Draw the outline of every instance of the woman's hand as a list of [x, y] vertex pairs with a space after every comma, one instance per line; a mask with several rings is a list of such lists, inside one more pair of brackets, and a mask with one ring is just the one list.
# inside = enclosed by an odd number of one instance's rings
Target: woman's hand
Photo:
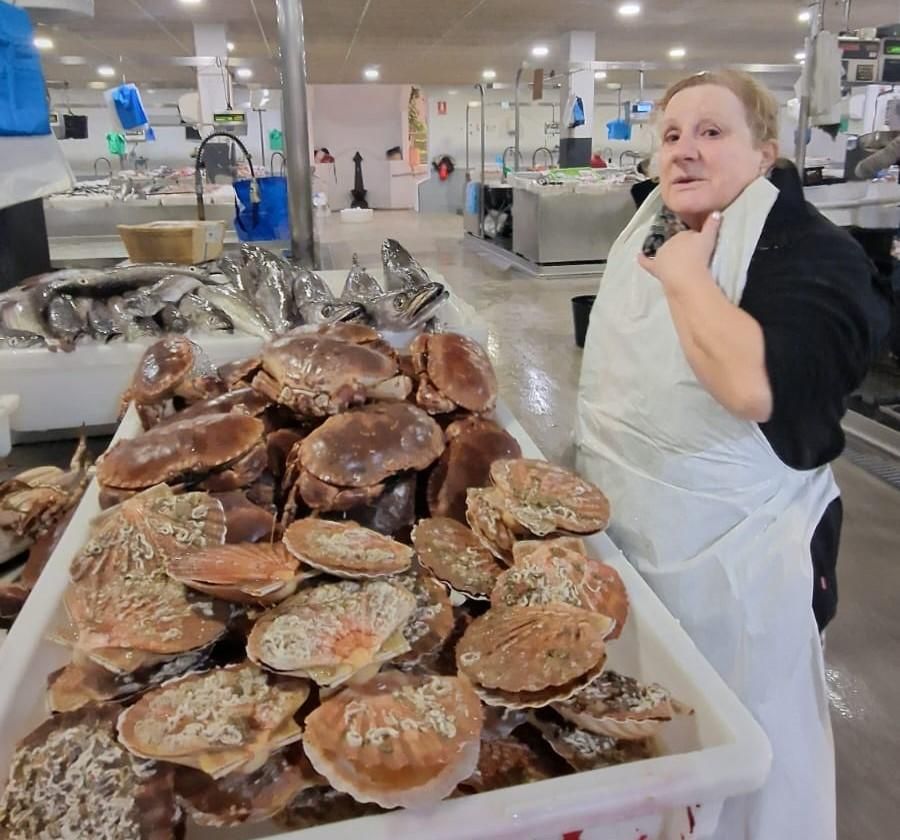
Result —
[[721, 224], [721, 213], [715, 212], [708, 217], [701, 231], [684, 231], [675, 235], [662, 246], [653, 259], [640, 253], [638, 260], [642, 268], [660, 281], [667, 290], [675, 290], [681, 284], [693, 284], [698, 276], [708, 276], [709, 269], [715, 249]]

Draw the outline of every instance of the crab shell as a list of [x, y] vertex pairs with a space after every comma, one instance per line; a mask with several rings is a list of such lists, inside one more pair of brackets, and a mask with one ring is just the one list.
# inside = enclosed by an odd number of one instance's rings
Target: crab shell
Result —
[[419, 378], [419, 386], [416, 397], [417, 403], [431, 414], [448, 413], [460, 408], [479, 414], [489, 413], [495, 409], [498, 388], [496, 375], [487, 353], [478, 343], [466, 336], [452, 333], [437, 334], [421, 334], [410, 345], [415, 370]]
[[396, 359], [370, 347], [321, 334], [301, 335], [281, 337], [267, 345], [262, 354], [262, 370], [253, 378], [253, 387], [273, 400], [290, 408], [299, 414], [310, 416], [326, 416], [336, 414], [351, 406], [363, 404], [369, 398], [405, 399], [413, 387], [408, 378], [400, 376]]
[[311, 508], [323, 510], [346, 510], [378, 497], [384, 489], [384, 482], [393, 475], [410, 470], [424, 470], [440, 456], [444, 448], [444, 435], [439, 425], [422, 410], [408, 403], [375, 403], [331, 418], [301, 442], [292, 454], [302, 467], [300, 490], [303, 499]]
[[219, 414], [179, 421], [149, 431], [134, 439], [118, 441], [98, 462], [97, 477], [100, 484], [106, 487], [128, 490], [137, 490], [161, 483], [185, 481], [202, 476], [237, 461], [252, 451], [262, 440], [263, 422], [255, 418], [237, 414]]
[[255, 417], [260, 415], [271, 403], [268, 398], [248, 386], [244, 386], [230, 391], [192, 404], [184, 409], [161, 420], [159, 425], [171, 425], [172, 423], [207, 415], [237, 413]]

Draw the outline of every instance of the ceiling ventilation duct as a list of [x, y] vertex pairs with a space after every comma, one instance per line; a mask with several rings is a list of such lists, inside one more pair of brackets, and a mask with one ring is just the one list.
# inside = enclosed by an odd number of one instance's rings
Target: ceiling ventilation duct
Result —
[[16, 0], [15, 4], [28, 10], [33, 21], [44, 23], [51, 23], [64, 22], [75, 17], [94, 17], [94, 0]]

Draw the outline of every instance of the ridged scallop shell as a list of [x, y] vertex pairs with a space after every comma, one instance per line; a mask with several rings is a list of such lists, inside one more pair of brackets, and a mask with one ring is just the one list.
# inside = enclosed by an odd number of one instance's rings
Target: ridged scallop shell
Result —
[[370, 578], [391, 575], [409, 569], [414, 554], [410, 548], [386, 536], [352, 522], [338, 522], [314, 518], [307, 518], [293, 523], [284, 534], [284, 545], [298, 560], [311, 567], [339, 577], [350, 578]]
[[553, 604], [541, 607], [514, 607], [490, 610], [472, 623], [466, 630], [456, 647], [456, 659], [459, 672], [471, 679], [483, 700], [490, 705], [506, 705], [514, 708], [543, 705], [567, 697], [600, 674], [606, 659], [605, 637], [612, 623], [604, 616], [564, 604]]
[[115, 723], [119, 711], [118, 707], [92, 708], [57, 715], [44, 722], [19, 744], [11, 760], [8, 783], [0, 801], [0, 835], [11, 840], [35, 840], [39, 838], [75, 837], [96, 840], [172, 840], [180, 819], [173, 792], [173, 768], [137, 760], [116, 740]]
[[486, 600], [504, 568], [471, 530], [453, 519], [444, 517], [419, 520], [412, 534], [413, 544], [420, 562], [438, 579], [466, 597], [479, 600]]
[[496, 488], [471, 488], [467, 491], [466, 506], [466, 518], [469, 526], [485, 547], [507, 566], [512, 562], [512, 550], [517, 540], [528, 533], [523, 527], [505, 513], [504, 506], [506, 500]]
[[450, 794], [459, 782], [471, 775], [477, 765], [482, 721], [481, 705], [467, 680], [451, 677], [419, 676], [393, 671], [378, 676], [363, 685], [350, 687], [330, 698], [308, 716], [304, 736], [304, 747], [315, 769], [327, 778], [334, 788], [348, 793], [361, 802], [373, 802], [383, 807], [427, 808]]
[[614, 623], [607, 638], [614, 639], [620, 635], [628, 615], [629, 605], [628, 596], [620, 576], [613, 567], [548, 541], [546, 545], [533, 551], [500, 575], [491, 596], [492, 606], [497, 607], [528, 606], [562, 603], [587, 609], [609, 617]]
[[171, 578], [189, 587], [225, 600], [241, 603], [275, 604], [294, 593], [302, 580], [317, 573], [308, 573], [301, 569], [299, 561], [280, 543], [247, 543], [216, 546], [177, 557], [167, 562], [166, 569]]
[[475, 773], [458, 786], [463, 793], [481, 793], [547, 779], [553, 776], [552, 768], [529, 746], [515, 738], [507, 737], [488, 741], [482, 741], [478, 763]]
[[391, 582], [404, 587], [416, 597], [416, 607], [412, 615], [403, 628], [403, 636], [410, 648], [409, 652], [398, 657], [395, 662], [399, 667], [407, 668], [420, 662], [424, 658], [435, 652], [447, 641], [455, 626], [455, 618], [452, 605], [444, 586], [417, 566], [409, 571], [391, 578]]
[[250, 634], [247, 649], [249, 658], [268, 669], [285, 674], [309, 677], [321, 686], [338, 686], [362, 670], [386, 661], [410, 650], [401, 633], [416, 607], [416, 597], [403, 588], [379, 579], [361, 582], [324, 583], [299, 592], [260, 618]]
[[594, 733], [622, 740], [641, 740], [654, 736], [663, 724], [673, 718], [676, 713], [671, 696], [665, 688], [656, 684], [645, 685], [632, 678], [608, 670], [599, 679], [567, 701], [552, 706], [558, 713], [579, 727]]
[[610, 516], [609, 500], [599, 489], [570, 471], [548, 462], [528, 459], [496, 460], [491, 468], [491, 477], [496, 488], [504, 495], [504, 509], [533, 534], [543, 536], [559, 531], [581, 534], [592, 534], [607, 528]]
[[292, 718], [309, 696], [309, 685], [306, 681], [285, 679], [268, 674], [248, 662], [175, 679], [150, 692], [121, 714], [117, 723], [120, 741], [135, 755], [197, 768], [215, 778], [240, 770], [251, 772], [261, 767], [273, 752], [300, 739], [302, 731]]

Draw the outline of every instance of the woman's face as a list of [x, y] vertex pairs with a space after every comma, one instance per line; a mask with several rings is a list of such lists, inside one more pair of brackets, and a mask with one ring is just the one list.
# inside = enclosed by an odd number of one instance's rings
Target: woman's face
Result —
[[776, 159], [776, 143], [768, 142], [759, 146], [755, 143], [742, 101], [729, 89], [718, 85], [702, 85], [680, 91], [670, 101], [664, 112], [662, 130], [662, 146], [659, 159], [662, 194], [666, 205], [691, 227], [698, 229], [711, 212], [725, 210], [748, 185], [771, 168]]

